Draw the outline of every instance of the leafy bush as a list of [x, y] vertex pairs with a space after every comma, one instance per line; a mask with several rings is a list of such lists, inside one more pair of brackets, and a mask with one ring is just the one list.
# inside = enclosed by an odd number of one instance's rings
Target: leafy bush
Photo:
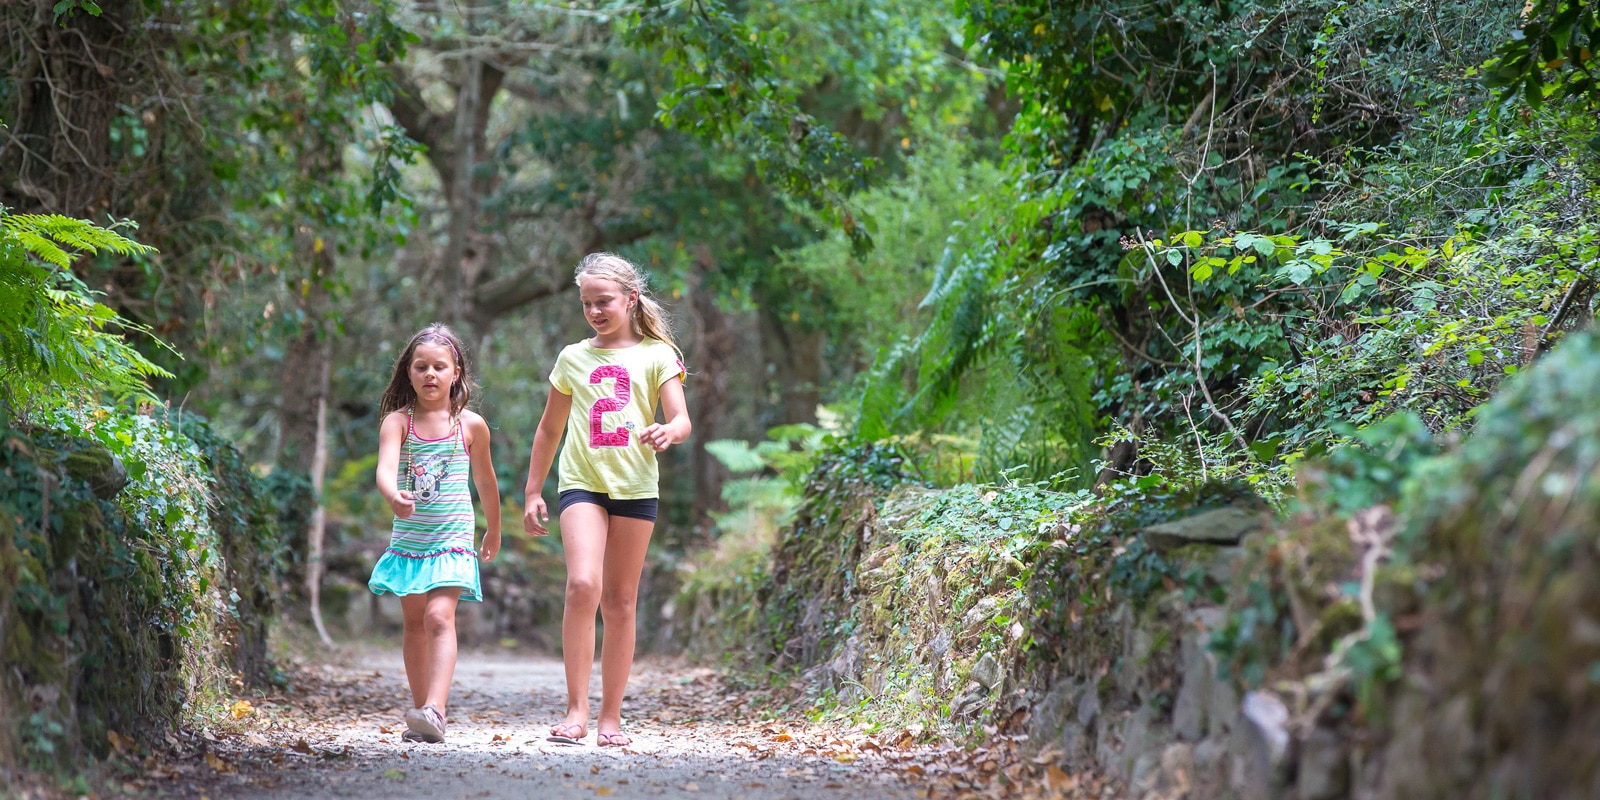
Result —
[[106, 407], [37, 415], [28, 428], [0, 427], [0, 573], [11, 590], [0, 603], [6, 671], [0, 678], [0, 763], [64, 769], [79, 763], [85, 754], [105, 755], [110, 730], [129, 737], [152, 736], [186, 718], [194, 719], [232, 691], [234, 671], [256, 685], [272, 676], [265, 655], [265, 636], [278, 580], [273, 501], [233, 450], [193, 419], [184, 424], [200, 445], [165, 420]]
[[13, 215], [0, 208], [0, 574], [11, 590], [0, 603], [0, 631], [7, 669], [0, 682], [0, 764], [62, 770], [107, 750], [109, 733], [145, 738], [200, 712], [231, 691], [235, 671], [254, 684], [270, 678], [265, 632], [281, 571], [278, 517], [291, 512], [201, 420], [135, 412], [129, 402], [160, 408], [144, 379], [167, 375], [124, 341], [123, 332], [143, 330], [120, 319], [72, 274], [68, 249], [135, 257], [152, 251], [113, 231], [59, 216]]

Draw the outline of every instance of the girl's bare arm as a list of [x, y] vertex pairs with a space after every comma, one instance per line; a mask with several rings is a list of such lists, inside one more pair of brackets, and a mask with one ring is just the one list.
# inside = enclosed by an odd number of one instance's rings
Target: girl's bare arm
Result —
[[498, 484], [493, 465], [489, 429], [484, 419], [473, 413], [465, 422], [470, 440], [470, 457], [473, 480], [484, 510], [487, 528], [481, 549], [481, 557], [486, 561], [491, 561], [501, 548], [501, 514]]
[[391, 413], [384, 419], [380, 431], [380, 448], [376, 474], [376, 483], [379, 493], [389, 505], [396, 517], [403, 519], [408, 518], [414, 509], [414, 502], [409, 491], [400, 490], [396, 483], [401, 448], [406, 434], [406, 417], [398, 413]]
[[652, 424], [641, 431], [641, 439], [655, 450], [660, 452], [670, 445], [684, 442], [692, 432], [692, 425], [687, 410], [682, 378], [675, 375], [662, 384], [660, 388], [660, 404], [665, 422]]
[[572, 398], [552, 386], [543, 414], [535, 434], [530, 456], [529, 476], [525, 489], [525, 503], [524, 526], [525, 532], [538, 536], [548, 535], [548, 529], [544, 524], [548, 519], [548, 508], [542, 496], [542, 490], [560, 441], [565, 423], [571, 408]]

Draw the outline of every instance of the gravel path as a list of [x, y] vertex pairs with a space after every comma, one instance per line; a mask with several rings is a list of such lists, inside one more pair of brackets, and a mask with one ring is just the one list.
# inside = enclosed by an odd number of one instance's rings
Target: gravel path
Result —
[[160, 782], [159, 793], [218, 798], [358, 798], [376, 800], [511, 797], [568, 798], [750, 798], [754, 800], [852, 798], [910, 798], [927, 790], [908, 781], [894, 751], [868, 737], [758, 719], [761, 709], [748, 707], [746, 695], [726, 691], [716, 673], [645, 662], [636, 667], [625, 712], [625, 728], [635, 741], [629, 748], [597, 748], [592, 730], [585, 745], [563, 745], [545, 740], [549, 725], [559, 720], [565, 699], [561, 662], [547, 657], [465, 653], [458, 666], [447, 743], [437, 745], [402, 743], [400, 714], [409, 704], [399, 652], [370, 651], [345, 655], [343, 665], [321, 667], [317, 683], [246, 714], [244, 731], [217, 737], [202, 761]]

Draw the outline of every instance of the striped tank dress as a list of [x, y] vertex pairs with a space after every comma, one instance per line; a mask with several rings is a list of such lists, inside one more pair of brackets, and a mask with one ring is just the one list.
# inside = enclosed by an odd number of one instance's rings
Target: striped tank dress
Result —
[[482, 601], [478, 561], [474, 546], [475, 517], [468, 485], [470, 461], [459, 419], [453, 423], [450, 433], [439, 439], [424, 439], [416, 433], [410, 408], [397, 477], [397, 488], [411, 493], [416, 505], [409, 519], [394, 518], [390, 543], [375, 566], [368, 588], [378, 595], [388, 592], [398, 595], [422, 594], [439, 587], [462, 586], [461, 600]]

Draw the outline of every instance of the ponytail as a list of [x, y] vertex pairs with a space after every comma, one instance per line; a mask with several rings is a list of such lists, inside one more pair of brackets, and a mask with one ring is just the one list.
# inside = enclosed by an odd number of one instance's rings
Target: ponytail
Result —
[[662, 306], [648, 294], [648, 287], [640, 269], [630, 261], [618, 255], [603, 252], [589, 254], [582, 259], [575, 272], [575, 282], [580, 282], [585, 277], [594, 277], [612, 280], [625, 290], [637, 293], [637, 301], [630, 313], [631, 327], [634, 333], [656, 339], [669, 345], [682, 360], [682, 352], [673, 338], [670, 317]]
[[641, 292], [631, 315], [633, 329], [638, 333], [664, 342], [682, 355], [673, 338], [669, 318], [662, 306], [651, 297]]

